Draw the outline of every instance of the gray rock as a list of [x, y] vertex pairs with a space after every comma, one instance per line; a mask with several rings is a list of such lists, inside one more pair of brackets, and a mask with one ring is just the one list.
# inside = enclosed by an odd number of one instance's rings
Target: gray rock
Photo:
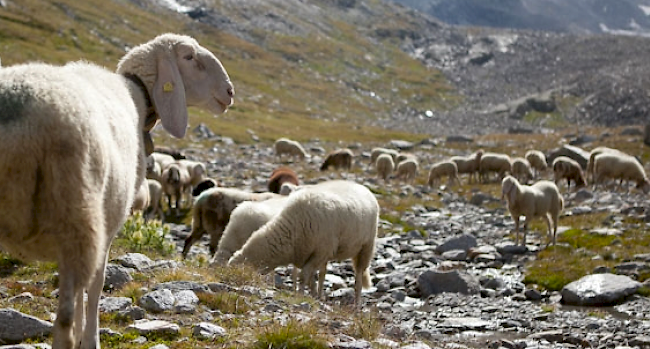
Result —
[[158, 284], [153, 287], [153, 290], [168, 289], [172, 291], [190, 290], [194, 292], [210, 292], [210, 288], [206, 285], [200, 284], [195, 282], [185, 281], [175, 281], [171, 282], [162, 283]]
[[453, 250], [462, 250], [467, 251], [471, 248], [477, 246], [477, 242], [476, 238], [471, 234], [463, 234], [458, 236], [457, 236], [447, 240], [442, 244], [436, 248], [436, 253], [442, 253]]
[[136, 320], [133, 324], [128, 326], [126, 330], [135, 330], [139, 334], [145, 336], [149, 334], [178, 335], [180, 331], [180, 327], [177, 325], [167, 321], [161, 320], [148, 320], [145, 319], [141, 320]]
[[441, 254], [442, 258], [453, 261], [465, 261], [467, 258], [467, 251], [460, 249], [456, 249], [458, 250], [453, 250], [447, 251]]
[[201, 322], [193, 326], [192, 331], [192, 335], [200, 339], [213, 339], [217, 337], [222, 337], [227, 335], [227, 331], [223, 328], [214, 324], [207, 322]]
[[18, 343], [30, 338], [41, 336], [49, 335], [53, 327], [52, 323], [48, 322], [26, 314], [21, 313], [12, 309], [0, 309], [0, 341], [7, 343]]
[[565, 304], [574, 305], [597, 306], [606, 306], [619, 303], [624, 300], [627, 296], [633, 295], [642, 284], [626, 276], [611, 274], [592, 274], [584, 277], [565, 286], [561, 292], [562, 296], [562, 300]]
[[396, 148], [403, 151], [408, 150], [410, 150], [414, 148], [414, 143], [408, 141], [400, 140], [394, 140], [390, 141], [390, 146], [394, 148]]
[[115, 259], [115, 263], [116, 262], [125, 267], [129, 268], [133, 268], [139, 270], [144, 270], [152, 266], [154, 263], [150, 258], [143, 254], [139, 253], [128, 253]]
[[417, 342], [410, 343], [400, 347], [398, 348], [402, 349], [430, 349], [432, 348], [428, 345], [422, 342], [417, 341]]
[[451, 135], [446, 138], [446, 142], [455, 142], [466, 143], [470, 143], [474, 142], [474, 139], [470, 137], [461, 135]]
[[113, 264], [109, 263], [106, 268], [105, 278], [104, 285], [104, 290], [119, 290], [127, 284], [133, 281], [131, 274], [129, 269], [121, 265]]
[[422, 297], [426, 299], [429, 295], [447, 292], [467, 294], [476, 294], [480, 292], [480, 285], [477, 279], [472, 275], [456, 270], [445, 272], [441, 272], [429, 270], [423, 273], [418, 277], [417, 282]]
[[556, 157], [561, 156], [566, 156], [578, 162], [583, 169], [586, 169], [590, 153], [578, 147], [570, 145], [563, 145], [563, 146], [550, 152], [547, 157], [547, 163], [551, 164]]
[[106, 297], [101, 299], [99, 303], [99, 311], [106, 313], [111, 313], [125, 310], [132, 305], [132, 299], [127, 297]]
[[181, 291], [172, 292], [175, 298], [175, 305], [195, 305], [199, 303], [199, 299], [195, 293], [191, 290], [179, 290]]
[[165, 311], [172, 310], [174, 305], [176, 301], [175, 297], [171, 291], [167, 289], [163, 289], [150, 292], [144, 295], [140, 298], [139, 303], [145, 310], [153, 312], [161, 312]]

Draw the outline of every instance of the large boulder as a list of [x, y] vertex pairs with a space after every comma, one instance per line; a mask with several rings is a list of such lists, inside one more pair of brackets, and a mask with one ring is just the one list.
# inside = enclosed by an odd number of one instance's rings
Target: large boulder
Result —
[[570, 145], [564, 145], [561, 147], [553, 150], [546, 156], [548, 165], [551, 166], [554, 159], [560, 156], [566, 156], [574, 160], [585, 170], [587, 166], [590, 154], [590, 153], [579, 147]]
[[606, 273], [602, 274], [595, 274], [586, 276], [565, 286], [561, 291], [563, 303], [570, 305], [593, 306], [609, 306], [623, 302], [625, 298], [635, 293], [642, 284], [626, 276]]
[[448, 293], [477, 294], [480, 292], [480, 283], [474, 276], [458, 270], [448, 271], [445, 272], [429, 270], [421, 274], [418, 278], [417, 282], [422, 298], [426, 298], [430, 295], [448, 292]]

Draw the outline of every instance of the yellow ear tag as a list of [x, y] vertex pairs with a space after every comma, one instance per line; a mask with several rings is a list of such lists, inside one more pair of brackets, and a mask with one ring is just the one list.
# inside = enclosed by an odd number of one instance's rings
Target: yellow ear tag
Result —
[[163, 86], [163, 91], [166, 92], [172, 92], [174, 88], [172, 83], [170, 82], [166, 82]]

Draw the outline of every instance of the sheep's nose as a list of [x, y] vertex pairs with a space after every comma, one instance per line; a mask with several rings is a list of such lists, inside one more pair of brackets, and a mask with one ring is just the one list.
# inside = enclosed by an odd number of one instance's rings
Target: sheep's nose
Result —
[[227, 92], [230, 97], [234, 97], [235, 93], [234, 91], [234, 87], [230, 86], [229, 88], [228, 86]]

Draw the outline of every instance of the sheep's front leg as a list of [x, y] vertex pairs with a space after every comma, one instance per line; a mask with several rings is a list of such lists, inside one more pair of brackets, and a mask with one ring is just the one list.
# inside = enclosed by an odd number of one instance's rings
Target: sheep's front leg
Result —
[[327, 270], [327, 262], [326, 262], [319, 268], [318, 285], [318, 299], [322, 299], [322, 298], [324, 291], [324, 283]]
[[[554, 247], [556, 243], [556, 235], [554, 230], [552, 229], [551, 224], [551, 218], [550, 218], [548, 213], [543, 217], [546, 219], [547, 227], [548, 234], [547, 235], [549, 240], [546, 246], [547, 248], [551, 243], [551, 238]], [[552, 239], [551, 237], [552, 235]]]

